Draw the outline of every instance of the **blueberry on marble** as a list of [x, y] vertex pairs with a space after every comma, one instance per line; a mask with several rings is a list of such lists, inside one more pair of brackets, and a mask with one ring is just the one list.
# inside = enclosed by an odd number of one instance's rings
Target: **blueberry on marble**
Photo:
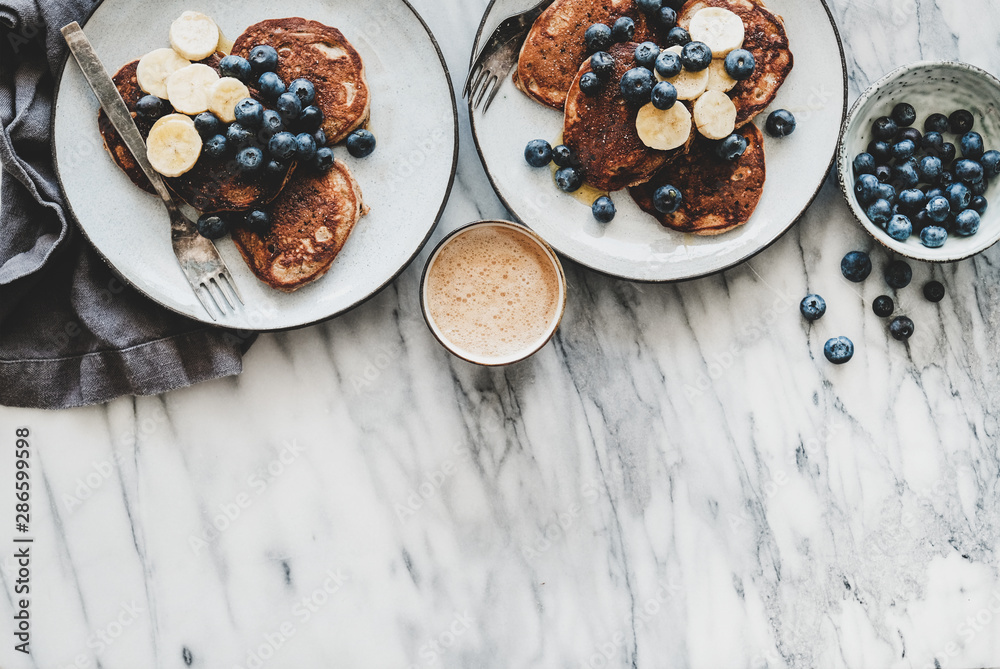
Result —
[[237, 79], [245, 84], [249, 84], [251, 80], [252, 70], [251, 63], [241, 56], [231, 55], [226, 55], [219, 63], [219, 72], [221, 77], [229, 77]]
[[137, 116], [147, 120], [154, 120], [159, 118], [166, 114], [170, 111], [171, 107], [169, 102], [154, 95], [149, 94], [142, 97], [136, 102], [135, 108]]
[[772, 112], [768, 117], [765, 124], [765, 128], [769, 135], [773, 137], [784, 137], [793, 133], [796, 127], [796, 119], [792, 113], [784, 109], [780, 109]]
[[892, 238], [898, 241], [905, 242], [912, 235], [913, 227], [911, 220], [906, 215], [898, 214], [892, 217], [886, 225], [886, 232]]
[[953, 228], [956, 234], [960, 236], [970, 236], [976, 234], [980, 226], [981, 220], [980, 214], [973, 209], [969, 208], [961, 212], [956, 216]]
[[872, 304], [872, 308], [875, 315], [881, 318], [885, 318], [891, 315], [894, 310], [894, 303], [890, 296], [883, 295], [876, 298], [875, 299]]
[[677, 11], [671, 7], [662, 7], [657, 14], [656, 18], [661, 28], [661, 30], [668, 31], [668, 40], [669, 38], [669, 34], [675, 29], [678, 18]]
[[877, 117], [873, 123], [872, 128], [873, 137], [878, 140], [890, 142], [894, 140], [900, 128], [893, 119], [887, 116]]
[[887, 200], [879, 198], [867, 207], [866, 211], [866, 215], [872, 222], [884, 229], [893, 215], [893, 206]]
[[855, 157], [852, 166], [853, 166], [854, 174], [856, 178], [864, 174], [869, 174], [873, 175], [875, 171], [876, 165], [875, 159], [870, 153], [862, 152]]
[[948, 198], [941, 196], [934, 196], [929, 199], [925, 209], [930, 220], [935, 223], [943, 223], [951, 212], [951, 208]]
[[643, 67], [637, 67], [629, 70], [624, 73], [620, 81], [620, 89], [623, 96], [628, 102], [635, 104], [649, 102], [653, 88], [656, 83], [656, 80], [651, 70]]
[[889, 331], [892, 337], [898, 341], [906, 341], [911, 337], [915, 330], [914, 322], [909, 318], [905, 316], [898, 316], [891, 321], [889, 327]]
[[926, 283], [923, 287], [923, 294], [928, 301], [935, 303], [939, 302], [945, 297], [945, 288], [942, 283], [935, 280], [933, 280]]
[[633, 19], [624, 16], [617, 19], [613, 25], [612, 30], [612, 37], [615, 42], [623, 43], [631, 41], [635, 33], [635, 23]]
[[846, 337], [840, 336], [828, 340], [824, 347], [824, 354], [828, 361], [837, 365], [846, 363], [853, 357], [854, 351], [854, 346], [852, 341]]
[[971, 202], [972, 194], [968, 187], [964, 183], [956, 182], [945, 189], [951, 212], [957, 213], [967, 208]]
[[981, 215], [982, 215], [986, 212], [988, 205], [987, 199], [984, 196], [980, 195], [978, 196], [974, 196], [970, 202], [969, 209], [975, 211]]
[[614, 58], [608, 53], [604, 51], [598, 51], [591, 56], [590, 61], [591, 71], [603, 80], [608, 80], [614, 71]]
[[878, 140], [872, 140], [867, 147], [867, 152], [873, 156], [877, 164], [882, 165], [886, 164], [891, 160], [892, 156], [891, 150], [892, 146], [889, 142]]
[[677, 91], [672, 83], [664, 81], [656, 84], [653, 88], [651, 94], [651, 102], [656, 109], [665, 110], [672, 108], [677, 100]]
[[985, 152], [984, 142], [982, 136], [976, 132], [967, 132], [960, 137], [959, 142], [963, 157], [970, 160], [977, 161], [981, 159]]
[[656, 60], [660, 53], [659, 47], [653, 42], [642, 42], [635, 50], [634, 57], [637, 63], [641, 66], [651, 70], [654, 68]]
[[654, 208], [661, 213], [666, 214], [671, 214], [677, 211], [681, 206], [683, 199], [681, 191], [672, 185], [664, 185], [655, 191], [653, 197]]
[[748, 147], [748, 143], [745, 137], [740, 133], [734, 133], [718, 142], [715, 148], [715, 152], [718, 157], [725, 161], [734, 161], [741, 157]]
[[862, 251], [853, 251], [846, 254], [842, 260], [841, 265], [841, 269], [844, 277], [851, 281], [856, 283], [864, 281], [870, 274], [872, 269], [872, 264], [869, 255]]
[[886, 165], [878, 165], [876, 168], [875, 175], [880, 183], [886, 183], [890, 181], [891, 177], [891, 168]]
[[225, 124], [216, 116], [211, 112], [206, 111], [198, 114], [193, 118], [195, 127], [199, 134], [203, 139], [207, 139], [225, 132]]
[[826, 302], [819, 294], [810, 294], [803, 298], [800, 304], [800, 312], [806, 320], [812, 322], [820, 319], [826, 313]]
[[916, 120], [916, 112], [914, 107], [910, 104], [906, 102], [900, 102], [892, 109], [891, 118], [896, 122], [899, 127], [911, 127]]
[[366, 129], [357, 129], [350, 133], [346, 141], [346, 147], [349, 154], [355, 158], [364, 158], [372, 154], [376, 147], [376, 139], [373, 133]]
[[943, 164], [940, 158], [936, 156], [932, 156], [928, 155], [923, 157], [919, 160], [917, 170], [921, 181], [925, 183], [933, 183], [941, 174], [943, 170]]
[[989, 178], [1000, 176], [1000, 151], [995, 150], [991, 150], [985, 152], [979, 161], [983, 169], [984, 177]]
[[950, 125], [948, 117], [940, 113], [934, 113], [927, 117], [924, 124], [924, 131], [927, 132], [945, 133], [949, 131]]
[[584, 36], [585, 46], [588, 53], [593, 53], [606, 51], [614, 42], [611, 28], [603, 23], [597, 23], [588, 27]]
[[581, 171], [575, 167], [563, 167], [556, 171], [555, 178], [556, 184], [563, 192], [574, 192], [580, 188], [583, 183], [583, 179]]
[[536, 139], [528, 142], [525, 148], [524, 155], [526, 161], [530, 166], [539, 168], [547, 166], [552, 161], [552, 147], [545, 139]]
[[953, 111], [949, 118], [949, 126], [951, 131], [955, 134], [962, 135], [969, 132], [973, 129], [975, 121], [973, 114], [969, 111], [964, 109]]
[[662, 51], [657, 58], [654, 66], [657, 73], [665, 79], [670, 79], [678, 75], [682, 70], [682, 63], [679, 55], [670, 51]]
[[756, 65], [755, 58], [751, 52], [745, 49], [735, 49], [725, 56], [724, 63], [724, 68], [731, 78], [740, 81], [747, 79], [753, 74]]
[[200, 235], [208, 239], [214, 240], [222, 237], [229, 232], [229, 225], [228, 220], [218, 214], [205, 214], [200, 217], [197, 222], [197, 228]]
[[894, 260], [886, 266], [884, 277], [887, 283], [890, 287], [898, 290], [908, 286], [912, 279], [912, 269], [909, 264], [901, 260]]
[[579, 162], [574, 152], [569, 147], [564, 144], [560, 144], [552, 149], [552, 159], [555, 164], [560, 167], [579, 167]]
[[946, 242], [948, 234], [946, 228], [936, 225], [932, 225], [923, 229], [920, 234], [920, 240], [923, 245], [929, 248], [939, 248]]
[[602, 223], [608, 223], [613, 220], [616, 214], [616, 210], [613, 201], [607, 196], [601, 196], [594, 201], [592, 205], [592, 213], [595, 219]]
[[676, 26], [670, 30], [667, 37], [667, 46], [683, 46], [687, 44], [692, 40], [687, 30], [679, 26]]
[[878, 188], [880, 184], [874, 175], [864, 174], [857, 178], [854, 189], [855, 194], [859, 202], [863, 205], [867, 205], [877, 199]]

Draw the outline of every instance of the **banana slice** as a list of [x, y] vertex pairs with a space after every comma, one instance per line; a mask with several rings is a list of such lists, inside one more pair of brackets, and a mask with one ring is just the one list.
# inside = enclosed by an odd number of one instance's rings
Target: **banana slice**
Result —
[[219, 32], [219, 39], [216, 48], [216, 50], [226, 55], [230, 55], [235, 42], [224, 35], [220, 27]]
[[205, 111], [209, 108], [210, 92], [215, 83], [219, 80], [219, 75], [213, 68], [203, 64], [195, 63], [180, 69], [169, 76], [166, 81], [168, 99], [176, 110], [185, 114], [197, 114]]
[[192, 61], [202, 60], [215, 52], [220, 40], [220, 31], [215, 22], [208, 16], [200, 12], [186, 11], [170, 25], [169, 37], [171, 45], [178, 54]]
[[732, 90], [736, 85], [738, 81], [729, 76], [725, 68], [725, 58], [720, 59], [714, 59], [708, 68], [709, 78], [707, 86], [707, 90], [711, 90], [725, 92]]
[[184, 114], [172, 113], [158, 119], [152, 126], [150, 131], [168, 122], [181, 122], [188, 123], [191, 127], [195, 127], [194, 121], [191, 117]]
[[150, 52], [143, 56], [137, 64], [136, 75], [139, 86], [143, 91], [167, 100], [168, 95], [165, 80], [176, 71], [191, 64], [188, 60], [180, 56], [172, 48], [161, 48]]
[[693, 116], [695, 123], [700, 133], [710, 139], [718, 140], [727, 137], [734, 131], [737, 112], [735, 105], [727, 95], [720, 91], [707, 91], [695, 101]]
[[209, 92], [209, 104], [207, 108], [225, 123], [231, 123], [235, 121], [235, 106], [240, 100], [250, 97], [250, 92], [247, 86], [237, 79], [230, 77], [223, 77], [214, 83]]
[[712, 51], [714, 58], [722, 58], [731, 51], [742, 47], [745, 35], [745, 28], [742, 19], [732, 11], [718, 7], [707, 7], [697, 12], [692, 18], [688, 28], [692, 41], [701, 41], [708, 45]]
[[636, 121], [636, 129], [640, 139], [648, 147], [658, 150], [669, 150], [677, 148], [685, 144], [690, 137], [692, 126], [692, 115], [684, 104], [675, 104], [670, 109], [664, 110], [657, 109], [652, 103], [648, 103], [639, 110]]
[[196, 164], [202, 149], [202, 140], [192, 121], [187, 116], [185, 121], [175, 118], [182, 115], [170, 115], [159, 120], [150, 131], [146, 141], [148, 159], [155, 170], [166, 177], [177, 177], [189, 171]]
[[[668, 79], [663, 78], [657, 71], [655, 75], [659, 81], [668, 81], [674, 85], [677, 91], [677, 96], [679, 100], [693, 100], [698, 98], [707, 89], [709, 78], [709, 68], [696, 72], [692, 72], [684, 69], [675, 77]], [[680, 55], [682, 50], [681, 46], [673, 46], [666, 50]]]

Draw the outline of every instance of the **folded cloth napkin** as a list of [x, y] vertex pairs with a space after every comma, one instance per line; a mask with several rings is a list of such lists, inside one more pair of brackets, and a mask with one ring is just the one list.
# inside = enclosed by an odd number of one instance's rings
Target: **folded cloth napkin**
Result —
[[0, 0], [0, 160], [5, 171], [0, 180], [0, 405], [57, 409], [104, 402], [125, 394], [152, 394], [242, 372], [242, 356], [256, 338], [253, 333], [228, 331], [202, 325], [160, 307], [118, 279], [83, 238], [67, 210], [52, 162], [50, 124], [55, 81], [67, 50], [59, 28], [77, 19], [82, 23], [97, 3], [92, 0]]

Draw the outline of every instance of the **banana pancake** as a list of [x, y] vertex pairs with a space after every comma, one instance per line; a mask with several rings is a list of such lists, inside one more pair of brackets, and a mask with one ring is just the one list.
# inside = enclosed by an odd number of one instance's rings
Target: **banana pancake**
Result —
[[234, 42], [232, 54], [247, 58], [254, 45], [269, 45], [275, 48], [280, 56], [276, 73], [287, 84], [299, 77], [308, 78], [315, 86], [316, 93], [315, 104], [324, 114], [323, 129], [329, 143], [334, 144], [344, 140], [351, 133], [369, 120], [371, 98], [361, 57], [340, 31], [318, 22], [296, 17], [266, 20], [250, 26]]
[[556, 0], [535, 21], [521, 49], [514, 79], [516, 86], [529, 96], [542, 104], [562, 110], [569, 90], [581, 64], [587, 56], [584, 36], [587, 29], [597, 22], [611, 27], [618, 18], [626, 15], [635, 21], [635, 33], [633, 39], [637, 44], [646, 41], [665, 43], [666, 34], [658, 35], [659, 30], [650, 24], [646, 16], [639, 11], [634, 0]]
[[[753, 213], [760, 199], [766, 174], [763, 138], [755, 124], [747, 124], [736, 131], [747, 139], [748, 147], [742, 156], [735, 161], [723, 161], [715, 156], [714, 149], [717, 142], [698, 136], [687, 154], [679, 156], [657, 174], [647, 183], [631, 188], [629, 192], [639, 207], [659, 220], [662, 225], [679, 231], [702, 235], [716, 235], [726, 232], [746, 223]], [[673, 185], [682, 192], [682, 206], [672, 214], [662, 214], [653, 207], [653, 195], [656, 189], [667, 184]]]
[[[199, 211], [235, 211], [247, 209], [267, 203], [276, 196], [283, 186], [283, 180], [268, 180], [263, 175], [251, 176], [240, 172], [232, 158], [212, 158], [202, 155], [192, 169], [179, 177], [163, 178], [166, 185], [180, 198]], [[104, 112], [100, 109], [98, 122], [105, 146], [115, 162], [137, 186], [150, 193], [156, 194], [150, 183]], [[113, 80], [132, 114], [141, 135], [146, 139], [154, 122], [138, 116], [135, 112], [136, 102], [146, 94], [139, 86], [136, 76], [137, 60], [124, 65], [114, 76]], [[200, 62], [217, 69], [222, 56], [218, 53]], [[285, 182], [292, 172], [293, 164], [286, 175]]]
[[231, 237], [253, 273], [263, 282], [281, 291], [291, 292], [323, 276], [341, 250], [357, 221], [367, 213], [360, 188], [345, 164], [338, 159], [326, 174], [302, 170], [267, 208], [271, 221], [271, 229], [263, 236], [241, 227], [231, 229]]
[[653, 176], [672, 156], [685, 152], [693, 138], [693, 126], [686, 145], [672, 151], [660, 151], [649, 148], [641, 140], [636, 129], [636, 119], [641, 105], [627, 103], [620, 91], [619, 82], [625, 72], [637, 65], [634, 59], [635, 43], [614, 44], [608, 51], [615, 60], [614, 72], [596, 96], [583, 93], [579, 84], [580, 78], [591, 69], [589, 59], [584, 63], [569, 90], [565, 108], [563, 142], [576, 153], [582, 167], [586, 183], [603, 190], [613, 191], [628, 186], [640, 184]]
[[772, 102], [779, 88], [793, 68], [793, 58], [782, 19], [765, 8], [762, 2], [751, 0], [688, 0], [680, 12], [678, 24], [685, 29], [689, 28], [692, 19], [697, 12], [707, 7], [719, 7], [733, 12], [743, 20], [745, 29], [743, 48], [751, 52], [756, 60], [755, 70], [749, 78], [738, 83], [729, 93], [737, 109], [736, 127], [744, 125]]

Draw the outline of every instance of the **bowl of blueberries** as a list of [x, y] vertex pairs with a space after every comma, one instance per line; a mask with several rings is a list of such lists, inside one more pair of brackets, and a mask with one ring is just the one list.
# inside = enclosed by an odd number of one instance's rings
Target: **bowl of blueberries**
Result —
[[891, 72], [866, 90], [851, 109], [842, 130], [837, 160], [840, 186], [848, 205], [862, 226], [888, 250], [913, 259], [932, 262], [953, 262], [973, 256], [1000, 241], [1000, 206], [991, 207], [1000, 179], [1000, 80], [982, 69], [960, 62], [917, 62]]

